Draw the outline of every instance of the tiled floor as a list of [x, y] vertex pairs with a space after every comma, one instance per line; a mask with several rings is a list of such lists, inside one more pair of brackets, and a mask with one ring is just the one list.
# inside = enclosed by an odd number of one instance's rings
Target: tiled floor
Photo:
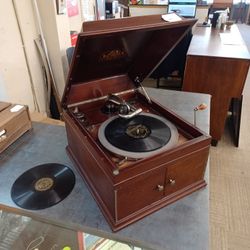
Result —
[[[250, 116], [249, 112], [250, 106], [250, 73], [248, 73], [248, 77], [245, 84], [242, 112], [241, 126], [240, 143], [239, 148], [234, 147], [227, 127], [226, 128], [222, 139], [216, 147], [211, 147], [210, 181], [210, 238], [211, 250], [245, 250], [250, 249], [250, 170], [249, 166], [250, 158]], [[239, 24], [238, 26], [247, 45], [250, 52], [250, 26], [243, 24]]]

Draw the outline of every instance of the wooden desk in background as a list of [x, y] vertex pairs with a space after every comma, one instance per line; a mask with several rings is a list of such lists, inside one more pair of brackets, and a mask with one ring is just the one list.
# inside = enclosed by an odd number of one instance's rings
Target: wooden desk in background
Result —
[[[241, 99], [242, 94], [250, 63], [250, 55], [243, 41], [236, 25], [233, 25], [230, 31], [223, 31], [207, 27], [196, 27], [194, 33], [187, 55], [186, 66], [185, 70], [182, 90], [210, 94], [212, 95], [211, 106], [210, 125], [210, 133], [213, 139], [213, 145], [216, 145], [221, 138], [224, 128], [230, 104], [232, 98]], [[225, 37], [224, 41], [219, 33], [228, 34], [229, 37]]]

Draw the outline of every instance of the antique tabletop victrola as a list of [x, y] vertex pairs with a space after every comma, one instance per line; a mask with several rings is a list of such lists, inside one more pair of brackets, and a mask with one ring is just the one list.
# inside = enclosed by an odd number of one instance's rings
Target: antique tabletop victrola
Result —
[[[63, 117], [65, 121], [68, 141], [67, 151], [85, 181], [111, 228], [116, 231], [173, 202], [205, 186], [204, 176], [209, 150], [211, 138], [196, 127], [150, 98], [141, 84], [144, 78], [150, 75], [153, 71], [192, 27], [196, 19], [184, 19], [174, 22], [165, 22], [160, 15], [148, 16], [89, 22], [83, 24], [83, 32], [79, 34], [62, 101]], [[162, 129], [154, 129], [163, 122], [167, 128], [169, 137], [166, 141], [172, 141], [173, 145], [167, 144], [155, 150], [146, 149], [163, 138], [152, 138]], [[112, 141], [127, 148], [131, 141], [138, 145], [150, 144], [145, 146], [147, 155], [142, 147], [131, 154], [126, 151], [110, 145]], [[130, 124], [125, 126], [124, 136], [116, 137], [122, 133], [124, 124]], [[150, 126], [144, 120], [153, 120]], [[126, 138], [125, 143], [119, 138]], [[165, 138], [164, 132], [161, 137]], [[114, 122], [116, 127], [112, 128]]]

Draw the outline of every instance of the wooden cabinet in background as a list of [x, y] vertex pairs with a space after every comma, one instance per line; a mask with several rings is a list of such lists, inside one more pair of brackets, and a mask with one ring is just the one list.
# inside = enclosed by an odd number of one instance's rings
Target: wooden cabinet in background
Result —
[[[194, 92], [211, 94], [211, 111], [210, 120], [211, 124], [210, 131], [215, 146], [220, 139], [223, 133], [226, 119], [230, 104], [232, 98], [241, 98], [250, 63], [250, 55], [243, 41], [236, 25], [233, 25], [230, 31], [223, 31], [211, 28], [197, 27], [194, 33], [187, 55], [186, 66], [185, 70], [182, 90]], [[223, 42], [221, 36], [225, 35]]]

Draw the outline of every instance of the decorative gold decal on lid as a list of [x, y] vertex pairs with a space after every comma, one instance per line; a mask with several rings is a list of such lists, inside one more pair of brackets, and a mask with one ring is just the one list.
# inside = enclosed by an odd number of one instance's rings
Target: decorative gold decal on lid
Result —
[[54, 184], [54, 180], [52, 178], [46, 177], [45, 178], [41, 178], [36, 181], [34, 187], [36, 191], [40, 191], [41, 192], [49, 190], [53, 185]]
[[117, 60], [123, 58], [127, 56], [127, 54], [124, 50], [118, 49], [113, 49], [115, 50], [110, 50], [106, 51], [103, 53], [101, 55], [99, 59], [100, 62], [104, 62]]

